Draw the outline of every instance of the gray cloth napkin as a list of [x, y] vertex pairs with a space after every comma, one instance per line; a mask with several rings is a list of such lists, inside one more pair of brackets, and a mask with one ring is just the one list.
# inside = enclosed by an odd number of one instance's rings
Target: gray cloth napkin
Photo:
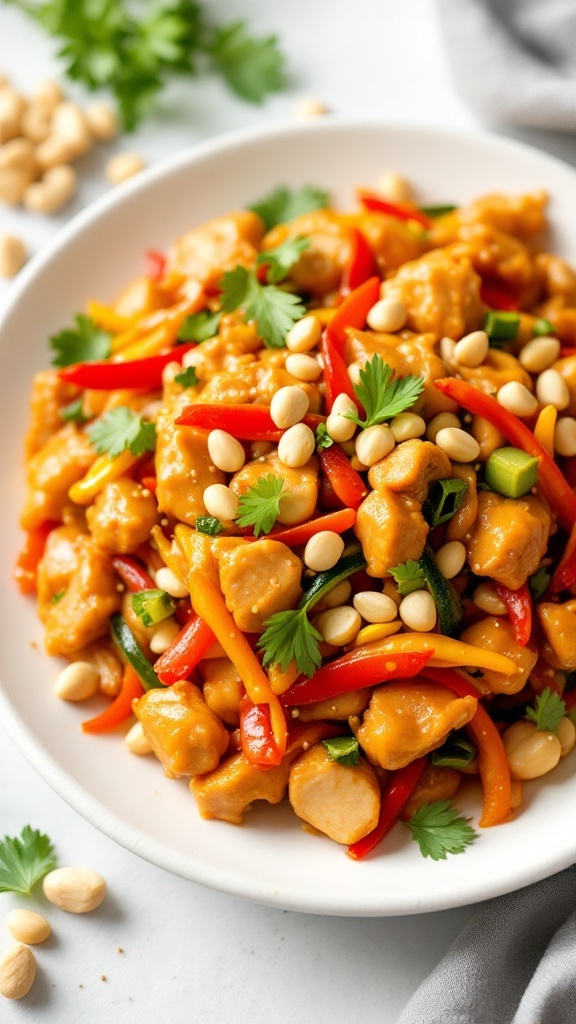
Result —
[[438, 966], [419, 988], [404, 1009], [397, 1024], [576, 1024], [576, 866], [541, 882], [486, 903], [454, 943]]
[[455, 82], [464, 99], [484, 118], [494, 122], [572, 131], [576, 130], [576, 0], [437, 0], [440, 25]]

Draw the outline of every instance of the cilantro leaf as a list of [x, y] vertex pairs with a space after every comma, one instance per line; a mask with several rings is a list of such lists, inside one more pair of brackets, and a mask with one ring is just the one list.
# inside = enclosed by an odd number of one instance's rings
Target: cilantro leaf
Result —
[[196, 524], [197, 531], [210, 536], [217, 536], [224, 528], [220, 520], [212, 516], [205, 515], [197, 517]]
[[283, 69], [284, 59], [278, 47], [277, 37], [273, 35], [259, 38], [250, 35], [245, 22], [239, 21], [216, 31], [210, 47], [210, 53], [214, 67], [221, 72], [229, 87], [239, 96], [253, 103], [260, 104], [268, 93], [280, 91], [285, 85], [285, 78]]
[[290, 221], [302, 214], [327, 207], [330, 201], [329, 192], [317, 187], [308, 185], [295, 192], [285, 187], [280, 187], [261, 200], [250, 205], [249, 209], [259, 215], [264, 222], [267, 231], [278, 224]]
[[397, 585], [398, 590], [401, 595], [405, 596], [417, 590], [424, 589], [426, 585], [426, 577], [419, 561], [409, 559], [406, 563], [390, 568], [390, 573]]
[[52, 843], [47, 835], [27, 825], [22, 829], [20, 837], [4, 836], [0, 843], [0, 892], [11, 891], [28, 895], [36, 883], [56, 866], [56, 857]]
[[392, 379], [392, 370], [377, 353], [359, 372], [360, 383], [354, 386], [354, 392], [366, 411], [366, 420], [361, 420], [356, 413], [346, 413], [345, 416], [364, 428], [390, 420], [412, 406], [424, 388], [424, 379], [413, 375]]
[[305, 314], [305, 308], [299, 297], [272, 285], [261, 285], [254, 272], [239, 266], [232, 271], [225, 273], [220, 282], [222, 309], [228, 313], [242, 307], [247, 318], [256, 322], [258, 333], [266, 347], [281, 348], [285, 346], [285, 337], [295, 322]]
[[267, 266], [266, 281], [270, 284], [276, 284], [286, 278], [292, 266], [297, 263], [303, 251], [310, 246], [310, 239], [304, 236], [298, 236], [288, 239], [278, 247], [260, 252], [257, 258], [257, 264]]
[[83, 414], [83, 396], [80, 396], [68, 404], [60, 408], [59, 412], [60, 418], [66, 422], [76, 422], [80, 424], [86, 423], [89, 418]]
[[321, 450], [326, 449], [332, 446], [334, 442], [327, 431], [326, 423], [322, 422], [317, 427], [315, 436], [316, 438], [316, 446], [317, 450]]
[[52, 366], [65, 367], [76, 363], [102, 360], [108, 358], [110, 354], [110, 335], [97, 327], [91, 318], [79, 313], [75, 318], [76, 327], [65, 329], [50, 338], [50, 345], [55, 354], [52, 360]]
[[257, 538], [260, 532], [269, 533], [277, 518], [280, 513], [280, 505], [284, 490], [284, 481], [272, 474], [268, 474], [259, 478], [256, 484], [250, 488], [240, 497], [236, 522], [240, 527], [254, 526], [254, 534]]
[[566, 713], [566, 704], [556, 691], [552, 691], [550, 687], [546, 687], [542, 692], [536, 696], [535, 708], [529, 707], [526, 708], [526, 715], [527, 719], [535, 723], [538, 731], [549, 731], [557, 733], [559, 723]]
[[315, 671], [321, 664], [321, 657], [318, 644], [322, 641], [322, 636], [308, 619], [305, 608], [276, 613], [264, 622], [265, 630], [257, 644], [264, 650], [263, 667], [279, 665], [282, 672], [286, 671], [290, 663], [294, 661], [299, 672], [309, 677], [313, 676]]
[[189, 366], [179, 373], [175, 375], [174, 380], [184, 388], [191, 387], [199, 383], [194, 366]]
[[205, 341], [217, 335], [222, 314], [219, 312], [212, 312], [209, 310], [202, 310], [186, 317], [178, 332], [178, 339], [181, 341], [194, 341], [200, 343]]
[[459, 815], [458, 809], [452, 806], [448, 800], [439, 800], [432, 803], [424, 803], [412, 816], [410, 820], [404, 823], [410, 830], [413, 838], [418, 844], [423, 857], [430, 857], [435, 861], [446, 859], [447, 853], [455, 854], [465, 852], [466, 847], [479, 837], [465, 818]]
[[100, 455], [118, 456], [128, 448], [134, 456], [139, 457], [147, 451], [153, 451], [156, 443], [156, 428], [154, 423], [148, 421], [125, 406], [118, 406], [96, 421], [87, 431], [90, 442]]
[[321, 741], [327, 751], [329, 759], [345, 766], [357, 766], [359, 763], [359, 744], [357, 739], [353, 736], [341, 736]]
[[536, 573], [529, 577], [528, 581], [531, 593], [534, 600], [538, 600], [547, 590], [551, 579], [551, 575], [544, 566], [541, 566]]

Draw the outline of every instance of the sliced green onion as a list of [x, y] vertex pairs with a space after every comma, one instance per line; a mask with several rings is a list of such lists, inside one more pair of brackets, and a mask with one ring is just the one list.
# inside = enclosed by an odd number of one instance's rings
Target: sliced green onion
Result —
[[149, 589], [132, 594], [131, 599], [132, 609], [145, 626], [149, 627], [157, 624], [174, 614], [175, 608], [174, 603], [166, 591], [159, 589]]
[[120, 613], [114, 613], [109, 620], [113, 640], [120, 652], [132, 667], [142, 682], [143, 688], [147, 691], [152, 688], [162, 688], [163, 684], [161, 683], [152, 666], [142, 651], [131, 630]]
[[551, 575], [544, 566], [541, 566], [536, 573], [529, 577], [528, 581], [531, 593], [534, 600], [538, 600], [546, 591], [550, 582]]
[[447, 478], [437, 481], [431, 488], [427, 499], [424, 504], [422, 511], [426, 520], [431, 527], [435, 527], [451, 519], [459, 509], [467, 489], [466, 481], [455, 478]]
[[438, 205], [420, 206], [419, 208], [422, 213], [432, 219], [438, 218], [459, 209], [455, 204], [439, 204]]
[[549, 335], [553, 335], [557, 333], [557, 328], [547, 319], [542, 317], [537, 319], [534, 323], [532, 328], [533, 336], [535, 337]]
[[461, 769], [467, 768], [473, 762], [477, 756], [476, 748], [463, 731], [455, 731], [449, 735], [444, 744], [432, 752], [431, 759], [434, 766]]
[[489, 488], [506, 497], [513, 498], [518, 498], [529, 492], [537, 484], [539, 459], [529, 455], [521, 449], [510, 447], [503, 447], [495, 450], [488, 458], [485, 471], [485, 479]]
[[329, 759], [342, 765], [351, 766], [357, 766], [359, 763], [359, 745], [357, 739], [353, 736], [342, 736], [323, 741], [322, 742], [328, 753]]
[[521, 320], [520, 313], [504, 311], [493, 311], [486, 314], [484, 322], [484, 329], [486, 333], [491, 341], [509, 341], [514, 340], [517, 336]]
[[220, 520], [212, 516], [204, 515], [206, 516], [199, 516], [196, 521], [196, 529], [200, 532], [212, 536], [217, 536], [224, 528]]
[[60, 409], [59, 412], [60, 418], [66, 422], [76, 422], [81, 424], [86, 422], [89, 418], [83, 414], [83, 396], [79, 396], [79, 397]]

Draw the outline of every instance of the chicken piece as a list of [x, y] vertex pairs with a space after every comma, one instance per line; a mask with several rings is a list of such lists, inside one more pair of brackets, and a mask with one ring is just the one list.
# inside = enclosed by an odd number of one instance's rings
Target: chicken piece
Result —
[[218, 566], [212, 548], [212, 540], [209, 536], [182, 524], [177, 524], [175, 532], [175, 541], [172, 548], [183, 554], [189, 571], [199, 571], [205, 574], [215, 585], [219, 586]]
[[374, 577], [382, 578], [388, 575], [390, 568], [411, 559], [419, 559], [424, 549], [429, 528], [421, 512], [421, 504], [417, 500], [395, 492], [387, 488], [372, 491], [359, 507], [353, 530], [361, 544], [367, 563], [367, 574]]
[[471, 465], [460, 463], [452, 463], [451, 478], [465, 481], [467, 485], [460, 507], [453, 517], [447, 522], [446, 537], [447, 542], [456, 540], [464, 542], [478, 515], [477, 477]]
[[45, 444], [52, 435], [62, 428], [63, 421], [60, 415], [60, 408], [72, 401], [78, 389], [62, 380], [57, 369], [50, 369], [38, 372], [34, 375], [30, 403], [30, 421], [26, 439], [26, 457], [30, 458]]
[[451, 463], [445, 452], [430, 441], [412, 439], [399, 444], [383, 459], [371, 468], [368, 475], [370, 486], [377, 491], [388, 489], [398, 492], [423, 504], [427, 497], [430, 485], [438, 480], [448, 478], [452, 475]]
[[344, 268], [350, 253], [350, 231], [340, 215], [329, 209], [319, 209], [298, 216], [288, 223], [279, 224], [266, 234], [262, 246], [263, 251], [279, 246], [288, 239], [300, 236], [306, 237], [310, 243], [290, 271], [290, 278], [296, 285], [299, 290], [321, 297], [338, 289]]
[[303, 706], [299, 709], [298, 720], [302, 722], [331, 720], [336, 721], [346, 721], [352, 716], [361, 715], [369, 704], [371, 693], [370, 688], [363, 688], [339, 696]]
[[134, 280], [122, 291], [113, 304], [114, 311], [119, 315], [125, 317], [129, 320], [146, 315], [162, 308], [166, 305], [166, 293], [149, 276], [143, 276]]
[[458, 365], [458, 372], [462, 379], [474, 384], [477, 388], [485, 393], [493, 395], [505, 384], [511, 382], [520, 382], [531, 392], [535, 389], [530, 374], [522, 368], [517, 358], [510, 353], [490, 348], [482, 365], [474, 368]]
[[115, 697], [120, 691], [123, 679], [123, 666], [111, 642], [100, 640], [89, 645], [79, 653], [78, 660], [88, 662], [94, 665], [100, 676], [99, 691], [109, 697]]
[[370, 764], [362, 756], [357, 766], [346, 766], [330, 759], [327, 750], [321, 743], [304, 752], [295, 762], [290, 772], [289, 787], [289, 800], [296, 814], [305, 821], [337, 842], [346, 845], [356, 842], [374, 829], [378, 821], [380, 805], [380, 790], [376, 774]]
[[315, 455], [303, 466], [296, 469], [285, 466], [279, 460], [277, 450], [273, 450], [266, 455], [246, 463], [231, 479], [229, 486], [239, 497], [256, 484], [260, 478], [271, 474], [284, 482], [284, 493], [281, 499], [277, 522], [287, 526], [303, 522], [310, 518], [315, 510], [318, 497], [318, 461]]
[[43, 555], [39, 562], [37, 572], [37, 581], [38, 613], [41, 620], [45, 623], [49, 614], [55, 606], [54, 598], [66, 591], [77, 566], [80, 549], [87, 538], [86, 532], [73, 525], [65, 525], [54, 528], [48, 535]]
[[375, 689], [362, 723], [357, 732], [357, 739], [371, 762], [389, 770], [398, 769], [427, 754], [441, 745], [452, 730], [461, 728], [470, 721], [476, 711], [477, 701], [474, 697], [455, 698], [447, 689], [432, 682], [392, 682]]
[[385, 282], [382, 289], [383, 297], [401, 300], [407, 310], [407, 327], [419, 333], [430, 332], [439, 337], [446, 335], [455, 339], [483, 326], [484, 307], [480, 297], [480, 279], [468, 259], [452, 259], [440, 251], [433, 251], [420, 259], [404, 264], [395, 275]]
[[95, 544], [109, 551], [120, 553], [132, 552], [149, 539], [151, 529], [158, 524], [160, 519], [154, 495], [136, 482], [125, 477], [107, 484], [97, 496], [93, 506], [87, 508], [86, 517]]
[[475, 270], [484, 278], [498, 279], [515, 288], [530, 286], [535, 276], [535, 270], [529, 250], [517, 239], [498, 230], [494, 226], [479, 222], [461, 225], [459, 235], [462, 245], [455, 248], [470, 257]]
[[168, 253], [167, 272], [198, 280], [207, 291], [215, 290], [224, 272], [231, 271], [238, 266], [249, 267], [254, 264], [264, 232], [264, 226], [260, 217], [249, 211], [242, 210], [212, 219], [183, 235]]
[[310, 411], [315, 412], [320, 409], [320, 395], [316, 385], [299, 381], [285, 370], [283, 366], [275, 365], [263, 358], [229, 371], [218, 373], [209, 379], [201, 394], [202, 403], [245, 404], [256, 403], [270, 405], [274, 394], [282, 387], [290, 385], [299, 386], [307, 394], [310, 404]]
[[478, 518], [470, 530], [469, 539], [466, 543], [468, 565], [477, 576], [486, 576], [513, 590], [520, 588], [537, 568], [546, 551], [551, 524], [550, 511], [541, 500], [529, 494], [519, 499], [506, 498], [496, 493], [483, 491], [478, 494]]
[[233, 663], [226, 657], [203, 660], [200, 664], [199, 668], [204, 681], [203, 692], [204, 699], [209, 708], [225, 723], [235, 728], [239, 723], [239, 714], [240, 700], [244, 692], [244, 687], [241, 679]]
[[264, 800], [271, 804], [277, 804], [282, 800], [285, 794], [290, 773], [291, 758], [284, 758], [280, 765], [264, 770], [250, 763], [243, 753], [238, 753], [223, 762], [213, 771], [193, 778], [190, 783], [190, 789], [196, 801], [201, 818], [222, 820], [234, 824], [242, 824], [244, 812], [250, 810], [253, 801]]
[[162, 765], [165, 775], [172, 778], [191, 777], [209, 772], [216, 768], [229, 743], [228, 733], [217, 716], [206, 704], [198, 687], [188, 681], [179, 681], [169, 687], [150, 689], [135, 705], [135, 714], [141, 723], [145, 735]]
[[458, 239], [463, 225], [482, 224], [488, 225], [503, 233], [522, 239], [527, 239], [543, 230], [547, 225], [544, 211], [548, 200], [547, 194], [541, 191], [514, 197], [498, 194], [487, 195], [469, 206], [460, 208], [452, 213], [434, 220], [429, 231], [429, 240], [434, 246], [443, 245]]
[[512, 659], [517, 664], [517, 672], [510, 677], [491, 670], [484, 670], [480, 682], [490, 688], [491, 693], [500, 693], [513, 694], [519, 692], [527, 684], [529, 676], [537, 661], [538, 655], [527, 646], [521, 646], [516, 642], [512, 625], [508, 618], [503, 616], [487, 616], [469, 626], [460, 636], [461, 641], [482, 649], [502, 654]]
[[74, 423], [68, 423], [52, 436], [30, 460], [27, 469], [27, 492], [20, 525], [26, 530], [33, 530], [48, 520], [61, 521], [63, 509], [68, 501], [68, 492], [71, 486], [83, 477], [97, 457], [85, 434], [79, 431]]
[[220, 584], [227, 606], [241, 631], [261, 633], [264, 629], [264, 622], [275, 613], [295, 608], [302, 594], [300, 583], [302, 572], [302, 562], [285, 544], [266, 537], [253, 542], [240, 539], [226, 538], [214, 543], [214, 551], [219, 564]]
[[357, 213], [340, 215], [343, 222], [359, 229], [367, 240], [376, 258], [377, 265], [382, 277], [406, 262], [417, 259], [425, 252], [427, 245], [423, 232], [417, 233], [405, 222], [396, 217], [373, 211], [362, 211]]
[[576, 599], [571, 599], [563, 603], [543, 602], [537, 605], [537, 614], [553, 657], [554, 667], [569, 671], [576, 670]]
[[567, 262], [558, 256], [548, 253], [537, 253], [534, 260], [536, 271], [540, 279], [541, 289], [545, 298], [554, 298], [558, 296], [562, 297], [567, 305], [573, 308], [576, 304], [576, 272]]
[[64, 594], [50, 609], [46, 609], [44, 619], [46, 626], [45, 642], [47, 651], [50, 655], [76, 656], [79, 650], [98, 638], [108, 634], [108, 619], [120, 606], [121, 596], [117, 589], [117, 577], [108, 554], [95, 546], [89, 537], [83, 535], [78, 538], [77, 561], [68, 581]]
[[459, 771], [449, 768], [428, 763], [425, 768], [420, 778], [400, 815], [401, 820], [408, 821], [419, 809], [425, 803], [432, 803], [439, 800], [451, 800], [456, 794], [460, 788], [462, 777]]
[[203, 498], [204, 491], [211, 484], [226, 482], [226, 475], [214, 466], [209, 456], [206, 431], [186, 426], [181, 427], [174, 424], [173, 408], [169, 405], [157, 419], [157, 441], [155, 461], [157, 473], [157, 495], [158, 509], [194, 527], [198, 516], [206, 514]]

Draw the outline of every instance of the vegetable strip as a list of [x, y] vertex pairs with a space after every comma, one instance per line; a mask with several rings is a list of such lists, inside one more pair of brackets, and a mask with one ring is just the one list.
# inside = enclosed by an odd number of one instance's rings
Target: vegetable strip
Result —
[[240, 701], [240, 727], [241, 747], [245, 755], [250, 762], [261, 767], [270, 767], [279, 765], [282, 759], [272, 733], [269, 704], [254, 704], [248, 694], [244, 694]]
[[343, 451], [336, 444], [329, 448], [321, 450], [319, 454], [322, 470], [328, 479], [337, 497], [350, 509], [357, 510], [361, 502], [368, 494], [367, 488], [362, 478], [352, 467], [349, 460]]
[[130, 665], [124, 665], [121, 688], [118, 694], [102, 713], [97, 716], [82, 723], [82, 730], [88, 733], [97, 734], [111, 731], [124, 722], [132, 713], [133, 701], [141, 697], [144, 691], [139, 677]]
[[140, 388], [153, 389], [162, 387], [162, 374], [165, 367], [172, 362], [182, 363], [184, 355], [196, 346], [189, 344], [177, 346], [165, 354], [130, 361], [118, 362], [105, 361], [75, 364], [60, 371], [60, 377], [68, 383], [93, 390], [107, 390]]
[[496, 585], [496, 591], [499, 598], [505, 605], [513, 628], [516, 642], [521, 646], [526, 646], [530, 639], [532, 627], [532, 599], [529, 587], [526, 583], [517, 590], [512, 590], [500, 584]]
[[129, 555], [115, 555], [112, 559], [112, 563], [120, 578], [127, 588], [132, 593], [137, 593], [141, 591], [154, 589], [156, 585], [153, 579], [136, 558]]
[[427, 762], [426, 758], [422, 757], [391, 773], [386, 786], [382, 794], [378, 824], [369, 834], [350, 846], [346, 852], [348, 856], [355, 860], [361, 860], [380, 843], [392, 829], [420, 779]]
[[188, 678], [193, 670], [216, 640], [214, 633], [210, 628], [198, 615], [192, 614], [176, 638], [157, 660], [153, 666], [155, 671], [162, 683], [169, 685], [180, 680]]

